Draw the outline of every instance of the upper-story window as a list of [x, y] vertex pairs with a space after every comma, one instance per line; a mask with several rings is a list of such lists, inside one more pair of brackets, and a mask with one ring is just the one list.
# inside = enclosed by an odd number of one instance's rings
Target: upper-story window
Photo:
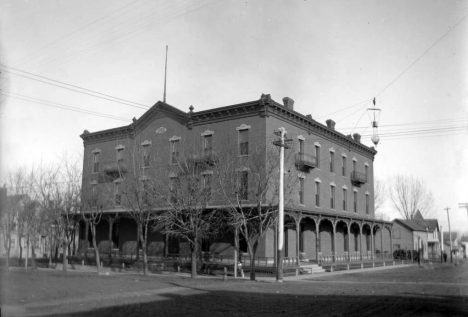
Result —
[[345, 176], [346, 178], [346, 166], [347, 158], [346, 156], [342, 156], [342, 176]]
[[121, 193], [120, 184], [119, 182], [115, 182], [114, 185], [114, 204], [118, 206], [119, 205], [121, 205]]
[[335, 209], [335, 186], [332, 184], [330, 187], [330, 207], [331, 209]]
[[170, 198], [170, 203], [175, 204], [176, 204], [179, 198], [180, 186], [180, 181], [178, 177], [174, 176], [175, 177], [170, 177], [170, 195], [169, 200]]
[[369, 215], [370, 211], [370, 198], [368, 193], [366, 193], [366, 214]]
[[99, 149], [95, 149], [92, 153], [93, 153], [93, 173], [98, 173], [99, 171], [99, 165], [100, 151]]
[[302, 139], [297, 140], [299, 141], [299, 153], [302, 153], [300, 154], [304, 153], [304, 140]]
[[320, 168], [320, 146], [319, 144], [315, 144], [315, 155], [317, 159], [317, 168]]
[[180, 152], [180, 142], [181, 138], [179, 137], [175, 137], [175, 136], [171, 138], [170, 139], [171, 151], [171, 155], [170, 160], [171, 164], [176, 164], [179, 162]]
[[320, 180], [316, 179], [315, 182], [315, 203], [316, 207], [320, 207]]
[[305, 179], [303, 178], [299, 178], [299, 202], [300, 204], [304, 204], [304, 183]]
[[335, 153], [332, 151], [330, 151], [330, 173], [334, 173], [335, 168], [334, 167], [334, 162], [335, 158], [334, 157]]
[[245, 129], [243, 130], [239, 130], [239, 155], [248, 155], [249, 153], [249, 129]]
[[116, 150], [116, 159], [118, 163], [122, 163], [124, 160], [124, 151], [125, 147], [121, 145], [120, 145], [115, 148]]
[[354, 212], [357, 213], [358, 207], [358, 193], [359, 192], [355, 191], [352, 193], [354, 194], [353, 197], [354, 197], [353, 206]]
[[347, 211], [347, 188], [343, 188], [343, 211]]
[[145, 167], [149, 167], [150, 163], [150, 149], [151, 143], [150, 141], [146, 141], [142, 143], [142, 166]]
[[239, 172], [239, 198], [242, 200], [248, 200], [248, 171], [246, 170], [244, 170]]
[[210, 155], [212, 154], [213, 142], [213, 136], [214, 132], [209, 130], [204, 131], [206, 132], [201, 133], [202, 140], [202, 144], [203, 154], [206, 155]]
[[368, 183], [369, 168], [368, 164], [366, 162], [365, 167], [365, 173], [366, 183]]
[[353, 172], [354, 172], [358, 171], [356, 169], [357, 164], [357, 160], [353, 159]]

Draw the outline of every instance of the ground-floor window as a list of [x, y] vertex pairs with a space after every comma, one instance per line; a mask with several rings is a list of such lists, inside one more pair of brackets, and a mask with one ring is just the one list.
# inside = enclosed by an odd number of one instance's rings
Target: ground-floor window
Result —
[[394, 250], [399, 250], [400, 248], [400, 244], [394, 244], [393, 247]]

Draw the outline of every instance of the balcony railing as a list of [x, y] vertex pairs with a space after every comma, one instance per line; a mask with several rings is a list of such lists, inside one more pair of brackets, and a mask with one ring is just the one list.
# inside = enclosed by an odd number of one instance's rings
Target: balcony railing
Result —
[[218, 154], [216, 151], [210, 150], [204, 150], [206, 151], [192, 155], [191, 159], [194, 163], [201, 164], [205, 164], [210, 166], [214, 164], [218, 159]]
[[367, 178], [365, 174], [360, 172], [354, 171], [352, 172], [351, 173], [351, 182], [355, 185], [365, 184], [367, 182]]
[[295, 154], [295, 164], [298, 168], [303, 169], [312, 169], [317, 167], [318, 165], [318, 161], [316, 157], [309, 154], [299, 152]]
[[121, 161], [117, 162], [105, 163], [103, 169], [104, 173], [110, 174], [117, 173], [126, 173], [127, 171], [127, 165], [124, 161]]

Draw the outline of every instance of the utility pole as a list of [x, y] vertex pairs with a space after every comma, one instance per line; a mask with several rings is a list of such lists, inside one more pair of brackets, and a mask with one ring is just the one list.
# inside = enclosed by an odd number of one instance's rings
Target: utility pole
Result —
[[448, 222], [449, 232], [450, 248], [450, 262], [453, 263], [452, 252], [452, 243], [451, 234], [450, 223], [449, 212], [450, 208], [449, 209], [448, 207], [444, 209], [447, 211]]
[[440, 226], [440, 240], [441, 256], [441, 263], [444, 263], [444, 247], [443, 232], [443, 228], [444, 227]]
[[280, 140], [274, 141], [273, 144], [280, 147], [280, 171], [278, 203], [278, 209], [277, 242], [277, 271], [276, 282], [283, 282], [283, 270], [284, 248], [284, 149], [290, 147], [285, 143], [293, 140], [285, 138], [287, 131], [282, 127], [274, 134], [280, 137]]

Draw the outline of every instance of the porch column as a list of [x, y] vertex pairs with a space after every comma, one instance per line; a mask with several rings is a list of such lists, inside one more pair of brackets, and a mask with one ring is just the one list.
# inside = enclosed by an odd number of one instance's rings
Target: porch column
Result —
[[333, 262], [336, 263], [336, 224], [334, 221], [332, 224], [332, 246]]
[[317, 264], [319, 263], [319, 259], [320, 245], [320, 235], [319, 226], [320, 222], [318, 219], [317, 221], [313, 220], [315, 221], [316, 241], [316, 256]]
[[351, 224], [352, 223], [348, 224], [348, 262], [352, 261], [351, 260], [351, 250], [350, 246], [351, 236]]
[[84, 249], [85, 253], [89, 247], [89, 241], [88, 243], [89, 235], [89, 222], [87, 221], [85, 221], [85, 250]]
[[372, 225], [370, 234], [371, 236], [371, 260], [374, 261], [374, 254], [375, 250], [374, 245], [374, 225], [373, 227]]
[[359, 248], [360, 258], [361, 262], [363, 260], [362, 251], [362, 241], [363, 227], [361, 226], [360, 225], [359, 241]]
[[297, 265], [299, 265], [300, 258], [299, 255], [300, 250], [299, 249], [300, 228], [300, 216], [298, 216], [297, 219], [295, 217], [296, 227], [296, 249]]
[[381, 234], [381, 248], [382, 260], [384, 256], [383, 241], [383, 227], [380, 228]]
[[393, 236], [391, 228], [388, 228], [390, 237], [390, 247], [391, 257], [393, 260], [393, 251], [394, 253], [393, 246]]

